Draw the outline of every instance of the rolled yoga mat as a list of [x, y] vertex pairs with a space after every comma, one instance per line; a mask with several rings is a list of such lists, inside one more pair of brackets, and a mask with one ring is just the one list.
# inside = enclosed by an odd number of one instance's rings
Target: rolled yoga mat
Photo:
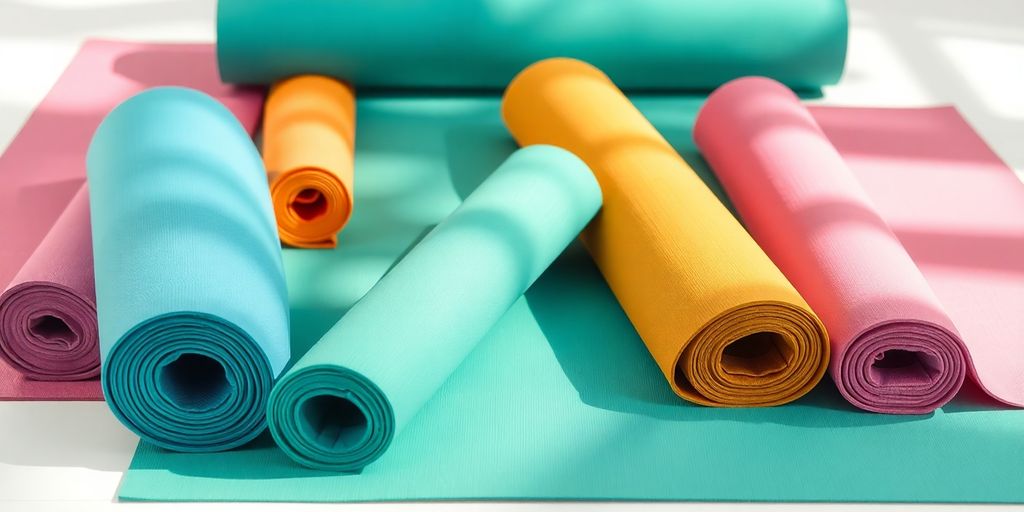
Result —
[[337, 233], [348, 223], [353, 207], [353, 175], [356, 108], [354, 92], [350, 85], [325, 77], [309, 75], [287, 79], [275, 85], [269, 93], [264, 113], [262, 153], [270, 182], [271, 195], [281, 241], [292, 246], [304, 248], [329, 248], [337, 245]]
[[296, 75], [314, 73], [350, 81], [358, 87], [409, 88], [504, 88], [517, 72], [533, 62], [550, 57], [571, 57], [589, 61], [606, 71], [620, 86], [630, 89], [711, 89], [733, 78], [754, 74], [768, 75], [795, 87], [816, 88], [837, 82], [844, 66], [848, 27], [845, 0], [723, 0], [712, 2], [668, 0], [526, 2], [519, 0], [307, 0], [299, 4], [291, 0], [219, 0], [218, 5], [218, 53], [222, 78], [229, 83], [268, 84]]
[[969, 372], [987, 394], [1006, 404], [1024, 408], [1024, 346], [1021, 342], [1024, 322], [1024, 244], [1024, 185], [1014, 170], [1004, 163], [953, 107], [906, 110], [886, 108], [864, 109], [814, 107], [813, 115], [870, 196], [876, 208], [920, 269], [957, 329], [968, 350]]
[[0, 298], [0, 356], [29, 379], [57, 381], [82, 380], [97, 376], [100, 370], [99, 349], [87, 187], [83, 185], [49, 232]]
[[970, 356], [955, 326], [922, 273], [821, 128], [792, 91], [769, 78], [751, 77], [730, 82], [712, 94], [697, 119], [694, 138], [754, 237], [818, 313], [831, 334], [833, 359], [830, 373], [845, 398], [858, 407], [875, 412], [913, 414], [929, 413], [947, 403], [960, 389], [968, 372]]
[[601, 205], [601, 191], [585, 164], [565, 150], [541, 145], [517, 151], [380, 281], [345, 316], [284, 375], [272, 392], [268, 414], [270, 429], [278, 445], [293, 460], [315, 469], [358, 471], [384, 454], [394, 437], [435, 393], [491, 328], [523, 294], [586, 225]]
[[265, 174], [257, 151], [241, 124], [220, 103], [197, 91], [180, 88], [157, 88], [138, 94], [115, 108], [100, 125], [88, 151], [87, 168], [91, 197], [97, 304], [101, 343], [103, 391], [108, 404], [118, 419], [142, 438], [164, 448], [182, 451], [216, 451], [240, 446], [265, 430], [265, 407], [273, 381], [289, 359], [288, 311], [281, 255]]
[[808, 392], [823, 377], [830, 354], [825, 328], [790, 283], [678, 153], [600, 70], [580, 61], [553, 58], [528, 67], [508, 86], [502, 108], [506, 125], [520, 145], [553, 144], [577, 153], [595, 173], [604, 194], [604, 208], [582, 238], [611, 288], [675, 392], [689, 401], [712, 406], [771, 406], [793, 401]]

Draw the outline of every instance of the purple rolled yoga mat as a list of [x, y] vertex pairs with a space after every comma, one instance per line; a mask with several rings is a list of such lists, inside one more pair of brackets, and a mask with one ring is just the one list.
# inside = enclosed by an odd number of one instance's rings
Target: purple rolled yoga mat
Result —
[[98, 335], [87, 187], [82, 186], [46, 236], [0, 297], [0, 357], [29, 379], [57, 381], [89, 379], [99, 374]]

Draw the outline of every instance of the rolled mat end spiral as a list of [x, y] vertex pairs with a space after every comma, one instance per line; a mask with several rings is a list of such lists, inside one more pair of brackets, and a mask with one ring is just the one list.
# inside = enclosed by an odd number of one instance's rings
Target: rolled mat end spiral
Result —
[[0, 356], [28, 378], [36, 380], [67, 381], [88, 379], [98, 376], [100, 371], [99, 342], [95, 304], [72, 289], [52, 282], [30, 281], [13, 286], [0, 296]]
[[854, 405], [868, 411], [893, 414], [927, 414], [944, 405], [956, 395], [966, 379], [968, 365], [966, 351], [958, 336], [944, 327], [921, 321], [896, 321], [874, 327], [853, 340], [846, 348], [833, 373], [834, 380], [844, 397]]
[[286, 375], [274, 388], [269, 401], [268, 414], [270, 430], [279, 447], [294, 460], [310, 468], [335, 471], [352, 472], [360, 470], [377, 459], [386, 451], [394, 436], [394, 410], [384, 394], [371, 380], [356, 372], [342, 367], [325, 365]]
[[830, 357], [826, 331], [820, 320], [806, 309], [784, 301], [747, 304], [725, 313], [708, 324], [680, 352], [672, 385], [677, 393], [696, 403], [725, 407], [775, 406], [794, 401], [809, 392], [824, 377]]
[[265, 430], [266, 421], [264, 413], [268, 392], [274, 382], [274, 373], [270, 363], [258, 344], [244, 331], [226, 320], [205, 313], [182, 312], [156, 317], [125, 334], [110, 351], [103, 366], [103, 390], [110, 407], [119, 420], [144, 439], [161, 447], [177, 451], [191, 452], [228, 450], [243, 445]]

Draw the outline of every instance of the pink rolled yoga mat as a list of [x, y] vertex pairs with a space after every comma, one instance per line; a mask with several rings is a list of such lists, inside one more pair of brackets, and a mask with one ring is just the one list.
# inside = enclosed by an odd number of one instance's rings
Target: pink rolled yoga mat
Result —
[[35, 251], [0, 297], [0, 358], [28, 378], [38, 380], [82, 380], [98, 376], [100, 366], [88, 196], [87, 186], [83, 185]]
[[953, 107], [906, 109], [816, 107], [811, 109], [820, 126], [863, 186], [876, 209], [911, 256], [960, 333], [969, 355], [969, 372], [980, 388], [993, 398], [1008, 405], [1024, 408], [1024, 182], [1002, 161]]
[[[724, 187], [753, 236], [796, 287], [827, 326], [833, 344], [832, 377], [844, 396], [855, 406], [875, 412], [917, 414], [930, 412], [953, 398], [971, 367], [971, 357], [989, 356], [997, 345], [989, 335], [961, 340], [959, 326], [919, 266], [852, 170], [811, 114], [788, 88], [766, 78], [745, 78], [728, 83], [711, 96], [698, 117], [694, 132], [695, 140]], [[898, 164], [888, 180], [890, 184], [902, 173], [903, 190], [888, 187], [875, 192], [892, 196], [901, 207], [889, 213], [921, 219], [930, 217], [940, 204], [920, 205], [929, 192], [953, 195], [966, 179], [935, 182], [940, 176], [918, 173], [909, 178]], [[999, 400], [1020, 406], [1022, 399], [1022, 350], [1003, 343], [1005, 361], [976, 372], [983, 387]], [[872, 152], [888, 153], [872, 130], [840, 134], [847, 144], [861, 144]], [[970, 270], [967, 277], [976, 294], [986, 294], [976, 274], [985, 270]], [[987, 201], [984, 196], [961, 197], [957, 203], [967, 203]], [[977, 307], [957, 321], [976, 322]], [[900, 135], [890, 133], [889, 148], [899, 148]], [[1003, 338], [1020, 338], [1020, 329], [1001, 332]], [[917, 168], [927, 167], [922, 154], [916, 156]], [[1023, 199], [1020, 181], [1010, 186]], [[1004, 167], [1003, 175], [1015, 180], [1013, 173]], [[842, 124], [842, 116], [833, 116], [832, 122]], [[946, 226], [933, 224], [940, 234]], [[981, 217], [992, 217], [994, 212], [982, 212]], [[846, 156], [857, 157], [855, 149]]]
[[[258, 128], [264, 95], [260, 89], [242, 89], [222, 84], [218, 76], [214, 44], [153, 44], [92, 40], [86, 42], [55, 85], [36, 109], [0, 158], [0, 230], [4, 239], [0, 247], [0, 286], [6, 288], [23, 268], [45, 274], [48, 265], [64, 264], [71, 268], [87, 268], [76, 259], [89, 256], [66, 254], [67, 259], [56, 257], [45, 263], [28, 261], [36, 249], [85, 182], [85, 154], [93, 133], [105, 115], [121, 101], [147, 88], [164, 85], [177, 85], [198, 89], [220, 100], [235, 114], [251, 134]], [[0, 400], [102, 400], [99, 380], [71, 381], [39, 381], [27, 379], [7, 363], [0, 360]]]

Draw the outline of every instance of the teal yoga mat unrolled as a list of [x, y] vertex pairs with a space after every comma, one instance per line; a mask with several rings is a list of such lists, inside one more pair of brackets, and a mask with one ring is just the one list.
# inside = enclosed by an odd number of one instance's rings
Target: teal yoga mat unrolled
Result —
[[103, 388], [108, 404], [119, 420], [142, 438], [158, 446], [179, 451], [216, 451], [240, 446], [265, 430], [265, 408], [272, 383], [289, 359], [287, 299], [282, 261], [265, 174], [258, 154], [247, 132], [227, 109], [204, 93], [182, 88], [157, 88], [138, 94], [115, 108], [98, 127], [86, 158], [90, 192]]
[[[236, 451], [208, 454], [172, 453], [142, 442], [118, 490], [122, 500], [191, 501], [365, 501], [502, 499], [1014, 502], [1024, 500], [1024, 411], [1006, 409], [965, 393], [931, 415], [893, 417], [856, 410], [827, 380], [798, 402], [775, 408], [717, 409], [687, 404], [675, 396], [585, 250], [576, 243], [511, 308], [400, 433], [383, 456], [358, 474], [320, 472], [293, 463], [266, 434]], [[334, 251], [284, 251], [293, 321], [293, 350], [299, 355], [324, 334], [430, 227], [443, 219], [516, 148], [500, 120], [500, 98], [360, 98], [356, 156], [358, 207]], [[701, 99], [635, 97], [635, 104], [716, 190], [721, 193], [693, 145], [690, 130]], [[911, 135], [930, 141], [941, 128], [926, 117], [889, 125], [892, 137]], [[879, 130], [878, 123], [833, 124], [854, 141], [860, 130]], [[962, 152], [954, 148], [937, 157], [946, 165], [960, 165]]]
[[288, 456], [304, 465], [319, 469], [355, 471], [376, 460], [492, 327], [573, 240], [601, 207], [601, 193], [593, 174], [581, 160], [565, 150], [548, 146], [532, 146], [515, 152], [448, 217], [437, 226], [284, 375], [271, 394], [267, 417], [273, 437]]
[[848, 28], [845, 0], [393, 0], [220, 0], [218, 4], [218, 54], [222, 78], [229, 83], [266, 84], [298, 74], [315, 73], [351, 81], [359, 88], [504, 88], [519, 71], [536, 61], [551, 57], [575, 57], [599, 67], [624, 89], [711, 89], [729, 80], [748, 75], [766, 75], [795, 88], [816, 88], [837, 82], [844, 66]]

